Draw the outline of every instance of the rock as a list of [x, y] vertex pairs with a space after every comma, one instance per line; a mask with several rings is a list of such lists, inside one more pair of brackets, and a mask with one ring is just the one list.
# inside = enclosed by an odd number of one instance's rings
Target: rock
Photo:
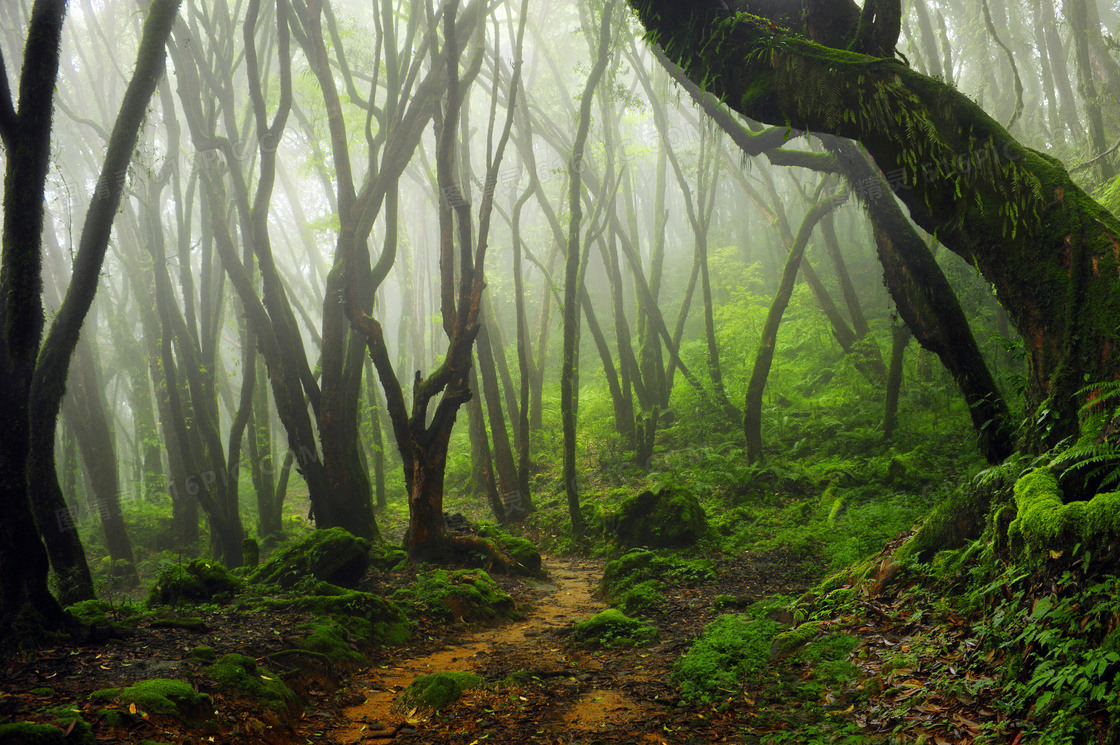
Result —
[[610, 526], [618, 543], [625, 548], [644, 546], [655, 548], [681, 547], [695, 544], [709, 530], [706, 515], [698, 500], [693, 495], [677, 490], [664, 489], [657, 493], [646, 491], [624, 502], [610, 522]]
[[371, 544], [366, 540], [355, 536], [340, 527], [316, 531], [303, 540], [278, 552], [267, 562], [250, 575], [250, 581], [290, 587], [310, 575], [321, 581], [341, 586], [355, 586], [365, 573], [369, 565]]

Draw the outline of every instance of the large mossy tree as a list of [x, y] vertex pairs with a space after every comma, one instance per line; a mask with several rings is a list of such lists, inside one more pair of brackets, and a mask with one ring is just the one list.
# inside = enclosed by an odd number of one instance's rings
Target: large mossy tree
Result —
[[894, 53], [900, 27], [899, 0], [867, 1], [862, 10], [851, 0], [810, 0], [805, 4], [770, 0], [673, 2], [630, 0], [649, 37], [696, 82], [743, 115], [761, 122], [856, 140], [871, 155], [916, 223], [982, 272], [1026, 343], [1029, 365], [1027, 404], [1031, 424], [1026, 446], [1041, 450], [1076, 432], [1081, 390], [1089, 383], [1116, 379], [1120, 370], [1120, 220], [1085, 194], [1058, 160], [1023, 145], [972, 100], [951, 85], [916, 72]]

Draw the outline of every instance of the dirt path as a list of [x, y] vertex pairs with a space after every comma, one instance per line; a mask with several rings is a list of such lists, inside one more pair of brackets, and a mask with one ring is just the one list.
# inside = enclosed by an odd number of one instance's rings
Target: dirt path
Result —
[[[531, 742], [573, 744], [599, 742], [663, 743], [661, 719], [673, 692], [663, 683], [670, 652], [657, 646], [621, 651], [585, 652], [571, 649], [557, 632], [607, 607], [592, 596], [603, 571], [599, 563], [545, 556], [548, 580], [532, 583], [531, 610], [527, 619], [489, 628], [468, 628], [449, 638], [438, 651], [411, 657], [408, 650], [352, 678], [350, 686], [356, 700], [364, 696], [365, 702], [345, 709], [341, 720], [327, 735], [342, 743], [388, 742], [395, 731], [395, 740], [430, 743]], [[470, 670], [494, 682], [517, 672], [522, 684], [494, 686], [468, 692], [445, 712], [430, 716], [415, 713], [410, 719], [389, 709], [398, 693], [420, 674]]]

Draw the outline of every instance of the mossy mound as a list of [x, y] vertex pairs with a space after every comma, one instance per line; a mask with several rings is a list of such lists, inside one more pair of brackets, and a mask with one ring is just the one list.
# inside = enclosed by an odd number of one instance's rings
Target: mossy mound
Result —
[[638, 550], [630, 552], [607, 564], [600, 582], [599, 591], [602, 596], [611, 601], [619, 598], [631, 588], [646, 581], [658, 579], [668, 584], [681, 585], [693, 585], [714, 580], [716, 575], [712, 562], [705, 559], [682, 559], [670, 556], [662, 556], [651, 551]]
[[54, 717], [56, 724], [13, 723], [0, 726], [0, 745], [95, 745], [96, 741], [89, 724], [82, 719], [77, 706], [60, 706], [46, 709], [46, 713]]
[[617, 597], [615, 603], [622, 612], [629, 615], [643, 615], [648, 614], [663, 606], [665, 599], [663, 591], [664, 584], [657, 580], [647, 580], [631, 587]]
[[369, 541], [355, 536], [341, 528], [331, 528], [316, 531], [303, 540], [280, 551], [250, 575], [250, 582], [290, 587], [308, 577], [336, 585], [355, 586], [368, 569], [371, 545]]
[[275, 675], [258, 666], [254, 658], [239, 654], [227, 654], [218, 661], [202, 670], [203, 675], [216, 683], [222, 691], [236, 691], [258, 701], [274, 707], [284, 707], [294, 712], [298, 707], [299, 701], [295, 694]]
[[295, 627], [304, 634], [296, 643], [298, 648], [312, 652], [335, 665], [361, 665], [367, 662], [365, 656], [359, 652], [357, 648], [369, 644], [369, 629], [362, 619], [351, 616], [342, 616], [337, 619], [325, 618], [318, 618]]
[[399, 590], [392, 596], [392, 600], [419, 616], [433, 617], [442, 620], [485, 621], [501, 618], [520, 618], [521, 614], [516, 609], [513, 599], [499, 587], [485, 571], [476, 569], [455, 571], [435, 570], [420, 576], [414, 586]]
[[402, 692], [394, 702], [392, 709], [396, 711], [408, 711], [414, 708], [426, 710], [440, 709], [459, 699], [463, 691], [482, 686], [485, 682], [483, 678], [468, 672], [442, 672], [418, 677]]
[[384, 643], [401, 644], [411, 637], [410, 624], [402, 609], [375, 594], [343, 588], [326, 582], [312, 581], [301, 586], [302, 594], [289, 598], [269, 598], [264, 601], [264, 606], [272, 610], [292, 610], [309, 612], [316, 616], [338, 619], [351, 618], [356, 621], [348, 623], [348, 627], [365, 626], [358, 633], [362, 644]]
[[635, 646], [657, 639], [657, 630], [637, 619], [630, 618], [617, 609], [608, 609], [591, 618], [578, 623], [571, 629], [570, 638], [574, 643], [583, 646]]
[[689, 546], [700, 540], [708, 531], [707, 517], [697, 498], [689, 493], [673, 489], [663, 489], [658, 492], [646, 491], [622, 503], [618, 511], [608, 522], [607, 526], [618, 545], [624, 548], [646, 547], [653, 548], [665, 548]]
[[410, 562], [407, 552], [403, 549], [382, 544], [372, 545], [369, 554], [369, 563], [371, 568], [384, 572], [397, 571], [407, 568]]
[[482, 537], [489, 539], [497, 544], [499, 548], [509, 556], [511, 573], [523, 575], [538, 576], [542, 575], [542, 560], [539, 550], [531, 541], [522, 537], [514, 536], [492, 525], [484, 524], [479, 526], [478, 534]]
[[92, 700], [102, 702], [117, 700], [124, 704], [135, 704], [137, 708], [149, 713], [175, 715], [187, 719], [206, 718], [212, 708], [212, 701], [209, 695], [197, 692], [190, 684], [178, 680], [164, 679], [153, 679], [136, 683], [123, 689], [113, 688], [102, 689], [89, 694]]
[[147, 601], [149, 605], [165, 605], [177, 603], [182, 600], [198, 602], [220, 602], [227, 601], [241, 589], [241, 581], [218, 562], [196, 559], [187, 564], [166, 565], [160, 572], [155, 583], [149, 591]]
[[780, 659], [805, 646], [819, 634], [821, 629], [821, 622], [806, 622], [792, 629], [779, 633], [772, 641], [769, 654], [771, 660]]
[[209, 646], [201, 645], [193, 648], [188, 652], [188, 657], [193, 660], [208, 663], [213, 662], [216, 658], [215, 650]]
[[765, 664], [769, 658], [773, 640], [784, 628], [777, 622], [752, 615], [729, 614], [721, 616], [707, 626], [700, 638], [687, 653], [677, 661], [672, 674], [673, 681], [680, 685], [682, 693], [686, 698], [708, 701], [728, 695], [722, 691], [737, 689], [743, 676]]
[[1106, 546], [1120, 538], [1120, 491], [1097, 494], [1087, 501], [1076, 501], [1064, 504], [1062, 491], [1055, 475], [1048, 466], [1024, 475], [1015, 484], [1014, 493], [1017, 515], [1008, 528], [1008, 537], [1013, 548], [1022, 549], [1033, 555], [1040, 556], [1051, 550], [1069, 550], [1076, 544], [1087, 546]]

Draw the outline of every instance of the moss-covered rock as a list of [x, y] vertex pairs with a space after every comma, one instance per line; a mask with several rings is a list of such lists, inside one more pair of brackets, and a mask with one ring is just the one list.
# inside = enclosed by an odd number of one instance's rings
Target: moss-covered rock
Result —
[[708, 526], [706, 514], [696, 497], [683, 491], [672, 489], [663, 489], [658, 492], [646, 491], [622, 503], [618, 511], [608, 522], [607, 526], [619, 546], [626, 548], [642, 547], [661, 548], [679, 547], [693, 545], [707, 533]]
[[402, 570], [408, 567], [410, 562], [407, 552], [403, 549], [383, 544], [377, 544], [372, 546], [369, 553], [370, 567], [377, 570], [385, 572]]
[[210, 646], [201, 645], [193, 648], [189, 651], [187, 656], [193, 660], [206, 663], [212, 663], [216, 658], [216, 654], [214, 649]]
[[295, 694], [275, 675], [263, 668], [259, 668], [254, 658], [239, 654], [227, 654], [218, 661], [202, 670], [203, 675], [216, 683], [222, 691], [235, 691], [274, 708], [280, 706], [294, 712], [298, 707], [299, 701]]
[[539, 550], [531, 541], [522, 537], [512, 535], [492, 525], [484, 524], [479, 526], [478, 531], [479, 535], [496, 543], [500, 549], [509, 556], [511, 573], [524, 575], [539, 576], [542, 572], [542, 560]]
[[368, 642], [368, 638], [363, 636], [365, 629], [358, 623], [359, 619], [349, 616], [344, 616], [337, 620], [328, 618], [318, 618], [295, 627], [302, 635], [295, 644], [299, 648], [313, 652], [335, 665], [347, 664], [356, 665], [366, 664], [366, 657], [355, 647]]
[[651, 551], [638, 550], [629, 552], [606, 565], [599, 587], [599, 593], [608, 600], [615, 601], [631, 588], [645, 581], [657, 579], [667, 584], [689, 586], [714, 580], [717, 576], [712, 562], [706, 559], [683, 559], [671, 556], [663, 556]]
[[793, 629], [779, 633], [772, 641], [769, 653], [769, 659], [776, 660], [786, 656], [806, 645], [820, 633], [821, 627], [821, 622], [805, 622]]
[[153, 679], [136, 683], [123, 689], [113, 688], [101, 689], [90, 694], [90, 698], [97, 702], [107, 702], [117, 700], [124, 704], [135, 704], [138, 709], [148, 713], [176, 715], [185, 719], [194, 719], [207, 718], [212, 708], [211, 696], [199, 692], [186, 682], [169, 679]]
[[186, 564], [166, 565], [160, 572], [155, 583], [150, 589], [147, 600], [150, 605], [166, 605], [183, 601], [206, 602], [220, 602], [227, 601], [241, 589], [241, 581], [218, 562], [196, 559]]
[[394, 702], [392, 709], [396, 711], [408, 711], [415, 707], [424, 710], [433, 710], [440, 709], [459, 699], [463, 691], [482, 686], [485, 682], [483, 678], [468, 672], [442, 672], [418, 677], [402, 692]]
[[521, 618], [513, 599], [499, 587], [485, 571], [477, 570], [435, 570], [419, 576], [414, 586], [398, 590], [392, 597], [393, 601], [410, 610], [413, 614], [445, 620], [484, 621], [500, 618]]
[[316, 616], [339, 619], [346, 617], [364, 620], [365, 629], [358, 634], [362, 644], [386, 643], [391, 644], [402, 644], [411, 637], [410, 624], [402, 609], [375, 594], [343, 588], [326, 582], [314, 581], [303, 586], [304, 592], [293, 597], [270, 598], [263, 601], [264, 606], [274, 611], [289, 610], [309, 612]]
[[663, 584], [657, 580], [647, 580], [631, 587], [617, 597], [614, 604], [627, 615], [643, 615], [648, 614], [662, 607], [665, 601], [663, 590]]
[[655, 628], [636, 619], [630, 618], [617, 609], [608, 609], [591, 618], [578, 623], [571, 629], [570, 637], [573, 642], [582, 646], [633, 646], [650, 642], [657, 638], [657, 632]]
[[1040, 555], [1049, 550], [1066, 550], [1079, 543], [1083, 545], [1103, 545], [1120, 538], [1120, 491], [1098, 494], [1088, 501], [1063, 503], [1063, 495], [1057, 479], [1049, 467], [1044, 467], [1022, 476], [1015, 484], [1014, 495], [1018, 516], [1009, 524], [1008, 535], [1012, 548], [1026, 549], [1028, 553]]
[[93, 735], [90, 725], [81, 718], [79, 709], [75, 706], [57, 706], [45, 710], [45, 713], [54, 719], [55, 724], [12, 723], [0, 726], [0, 745], [95, 745], [96, 741]]
[[250, 575], [251, 582], [290, 587], [309, 577], [336, 585], [354, 586], [364, 575], [369, 565], [370, 541], [354, 536], [340, 527], [315, 531], [303, 540], [280, 551]]

